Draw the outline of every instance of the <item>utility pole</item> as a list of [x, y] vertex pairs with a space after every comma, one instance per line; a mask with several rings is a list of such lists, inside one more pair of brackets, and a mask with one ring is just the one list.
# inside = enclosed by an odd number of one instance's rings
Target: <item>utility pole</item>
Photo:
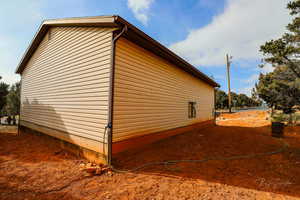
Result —
[[228, 99], [229, 113], [233, 112], [232, 111], [231, 100], [231, 95], [230, 80], [230, 66], [231, 62], [230, 59], [232, 59], [232, 56], [229, 57], [227, 53], [226, 55], [226, 61], [227, 71], [228, 87]]

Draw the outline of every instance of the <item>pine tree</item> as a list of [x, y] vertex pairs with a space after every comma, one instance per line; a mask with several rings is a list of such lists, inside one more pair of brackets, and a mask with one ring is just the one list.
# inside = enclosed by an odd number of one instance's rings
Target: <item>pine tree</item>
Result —
[[266, 74], [267, 75], [261, 74], [259, 78], [259, 82], [256, 85], [256, 90], [260, 98], [264, 100], [268, 105], [268, 106], [272, 108], [272, 115], [274, 108], [282, 111], [286, 114], [292, 114], [296, 109], [300, 102], [300, 82], [296, 81], [295, 82], [296, 76], [294, 73], [289, 67], [285, 66], [278, 66], [274, 71]]
[[266, 57], [264, 61], [271, 64], [275, 67], [284, 65], [289, 67], [291, 71], [295, 74], [296, 78], [299, 79], [300, 77], [300, 63], [299, 59], [300, 53], [300, 16], [299, 18], [300, 10], [300, 0], [296, 0], [288, 3], [287, 8], [289, 9], [292, 16], [295, 16], [291, 23], [287, 25], [288, 32], [286, 33], [280, 38], [276, 40], [272, 40], [267, 42], [261, 46], [260, 50]]
[[[0, 82], [0, 123], [1, 125], [1, 120], [2, 114], [4, 107], [6, 104], [6, 96], [8, 93], [8, 91], [9, 85], [3, 82]], [[1, 76], [0, 79], [1, 81]]]
[[[9, 92], [6, 97], [6, 104], [5, 109], [8, 115], [9, 115], [13, 116], [13, 119], [15, 119], [15, 116], [19, 114], [20, 104], [20, 83], [13, 84], [10, 88]], [[15, 120], [14, 121], [15, 123]]]

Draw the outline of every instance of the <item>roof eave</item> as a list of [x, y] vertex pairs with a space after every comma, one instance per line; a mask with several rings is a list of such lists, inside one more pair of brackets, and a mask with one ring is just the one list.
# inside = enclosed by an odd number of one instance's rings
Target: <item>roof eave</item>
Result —
[[100, 26], [98, 25], [104, 26], [108, 26], [108, 27], [117, 25], [116, 24], [115, 21], [116, 16], [103, 16], [99, 17], [89, 17], [79, 18], [81, 17], [75, 18], [65, 18], [61, 19], [45, 20], [43, 24], [50, 26], [92, 26]]
[[[170, 59], [168, 60], [176, 64], [182, 69], [202, 80], [214, 87], [219, 87], [221, 86], [205, 74], [183, 59], [164, 46], [133, 25], [126, 21], [126, 20], [119, 16], [115, 16], [115, 22], [127, 26], [129, 31], [131, 30], [141, 37], [146, 40], [150, 43], [155, 47], [159, 48], [162, 52], [164, 52], [168, 55]], [[152, 51], [148, 44], [148, 46], [143, 47], [149, 50], [150, 50], [155, 53], [156, 51], [152, 49]]]
[[34, 37], [30, 43], [30, 44], [23, 55], [23, 56], [20, 61], [15, 72], [15, 73], [19, 74], [23, 72], [22, 71], [24, 67], [25, 63], [27, 63], [30, 58], [30, 55], [28, 58], [28, 54], [29, 55], [35, 51], [35, 47], [41, 42], [37, 40], [39, 38], [47, 32], [46, 26], [42, 23], [36, 33]]
[[94, 18], [96, 17], [82, 18], [71, 18], [61, 19], [47, 20], [43, 21], [32, 40], [30, 44], [23, 55], [23, 56], [16, 69], [15, 73], [20, 74], [21, 74], [25, 66], [31, 57], [33, 53], [40, 43], [50, 27], [53, 26], [79, 26], [77, 25], [84, 26], [101, 26], [99, 25], [106, 27], [114, 27], [118, 26], [115, 22], [115, 16], [106, 16], [108, 17]]
[[77, 18], [69, 18], [49, 20], [45, 20], [41, 25], [35, 35], [29, 46], [23, 56], [16, 70], [16, 73], [21, 74], [25, 67], [31, 56], [42, 40], [44, 36], [47, 32], [49, 27], [54, 26], [99, 26], [114, 27], [127, 25], [129, 31], [124, 35], [136, 42], [140, 41], [140, 45], [154, 53], [159, 54], [159, 56], [163, 56], [169, 61], [175, 64], [182, 69], [187, 72], [204, 81], [210, 85], [214, 87], [220, 87], [220, 85], [196, 68], [164, 46], [131, 24], [121, 17], [116, 15], [112, 16], [93, 17]]

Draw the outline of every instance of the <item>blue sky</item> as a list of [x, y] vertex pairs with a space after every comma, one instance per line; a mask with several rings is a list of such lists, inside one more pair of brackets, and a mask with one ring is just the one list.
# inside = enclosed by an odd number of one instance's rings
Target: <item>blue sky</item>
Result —
[[232, 89], [236, 92], [249, 94], [259, 74], [273, 70], [269, 65], [264, 70], [257, 67], [262, 57], [258, 50], [260, 45], [266, 41], [280, 36], [285, 30], [285, 25], [291, 20], [285, 7], [288, 0], [167, 0], [11, 0], [1, 2], [0, 13], [0, 75], [6, 83], [15, 83], [19, 78], [14, 72], [17, 65], [29, 44], [42, 20], [56, 18], [82, 16], [110, 15], [115, 14], [121, 16], [172, 50], [209, 76], [213, 76], [217, 82], [221, 84], [223, 90], [227, 90], [226, 81], [225, 54], [228, 53], [233, 56], [231, 71], [232, 75]]

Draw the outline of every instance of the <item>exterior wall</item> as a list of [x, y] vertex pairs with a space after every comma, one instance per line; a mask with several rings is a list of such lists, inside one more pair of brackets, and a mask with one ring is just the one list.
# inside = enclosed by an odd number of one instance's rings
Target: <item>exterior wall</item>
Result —
[[196, 129], [203, 129], [214, 126], [215, 125], [214, 120], [208, 120], [210, 121], [206, 121], [187, 126], [172, 129], [160, 132], [156, 132], [151, 134], [147, 134], [142, 136], [131, 138], [116, 142], [113, 143], [112, 148], [112, 155], [117, 154], [121, 152], [126, 151], [130, 149], [137, 149], [144, 146], [155, 142], [175, 135], [184, 133], [195, 130]]
[[107, 137], [104, 136], [104, 131], [108, 121], [108, 111], [110, 72], [110, 67], [112, 48], [112, 29], [105, 28], [79, 27], [55, 27], [50, 29], [31, 58], [22, 74], [21, 107], [21, 125], [27, 126], [31, 128], [39, 127], [45, 133], [92, 150], [102, 153], [107, 143]]
[[[213, 119], [214, 101], [214, 88], [206, 83], [192, 76], [170, 63], [148, 51], [121, 37], [116, 43], [115, 67], [113, 124], [113, 142], [121, 141], [130, 138], [180, 127], [186, 126]], [[197, 114], [196, 118], [188, 119], [188, 101], [193, 101], [197, 103], [196, 108]]]

